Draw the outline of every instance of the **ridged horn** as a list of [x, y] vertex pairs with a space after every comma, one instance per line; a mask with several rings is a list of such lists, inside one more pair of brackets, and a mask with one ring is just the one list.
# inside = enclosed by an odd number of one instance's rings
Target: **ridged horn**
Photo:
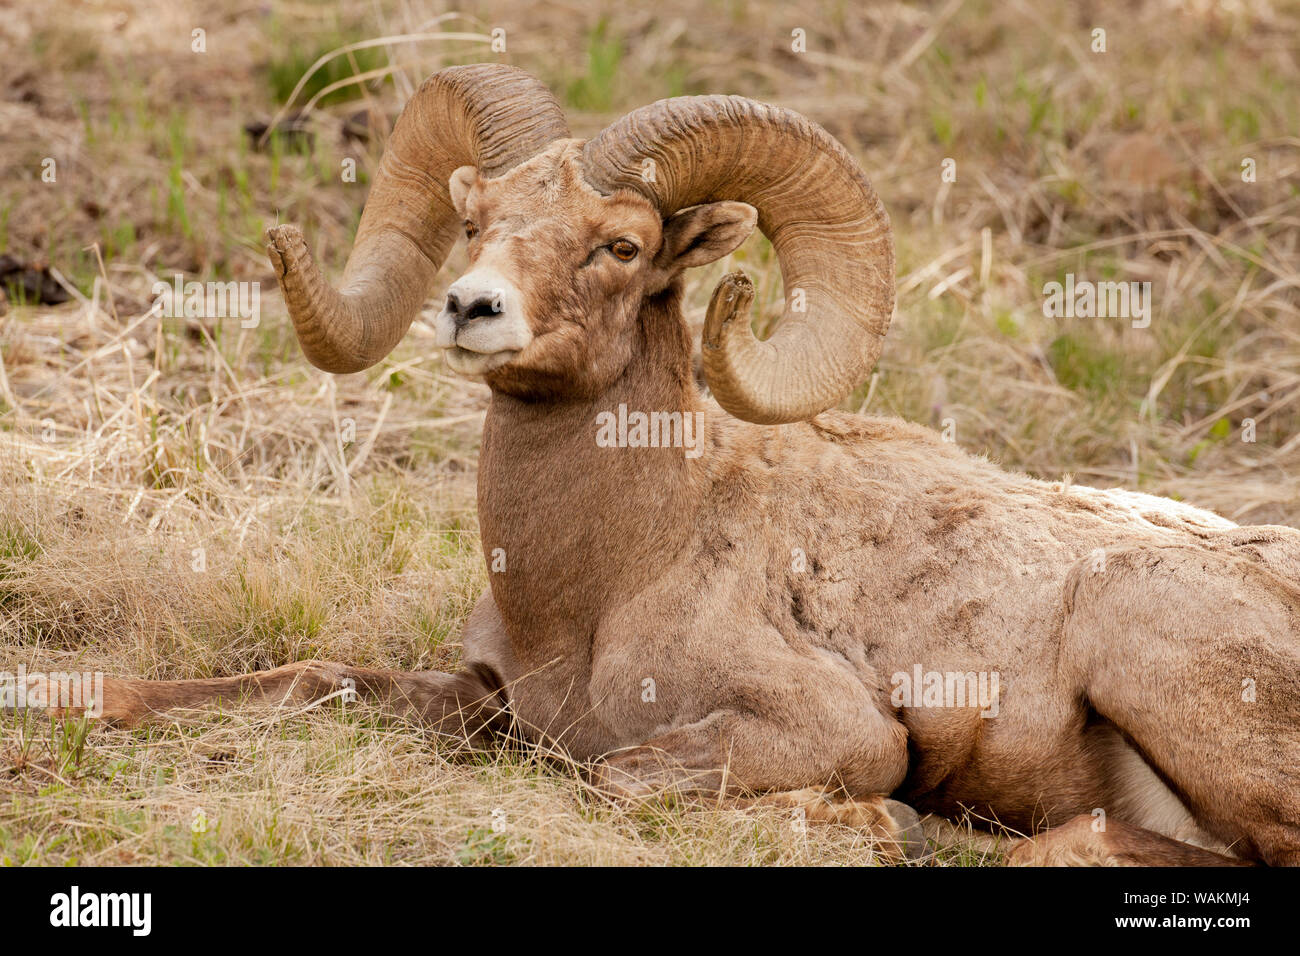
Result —
[[759, 210], [758, 225], [776, 250], [784, 284], [787, 309], [769, 340], [759, 341], [751, 331], [747, 297], [732, 279], [718, 284], [703, 340], [703, 369], [714, 398], [732, 415], [754, 422], [774, 424], [804, 420], [834, 405], [867, 376], [879, 357], [894, 308], [894, 252], [888, 215], [862, 171], [840, 143], [819, 126], [792, 111], [729, 95], [665, 99], [627, 114], [584, 145], [583, 159], [588, 182], [603, 193], [628, 188], [649, 198], [665, 217], [690, 205], [727, 200], [748, 202]]
[[338, 291], [330, 286], [308, 252], [301, 231], [293, 225], [274, 226], [266, 231], [267, 248], [303, 351], [313, 365], [333, 373], [356, 372], [372, 366], [388, 355], [406, 333], [428, 295], [435, 277], [459, 231], [459, 219], [449, 198], [448, 179], [457, 167], [473, 164], [486, 177], [498, 176], [539, 152], [550, 142], [569, 135], [561, 107], [546, 87], [527, 73], [505, 65], [481, 64], [447, 68], [429, 77], [405, 105], [382, 156]]

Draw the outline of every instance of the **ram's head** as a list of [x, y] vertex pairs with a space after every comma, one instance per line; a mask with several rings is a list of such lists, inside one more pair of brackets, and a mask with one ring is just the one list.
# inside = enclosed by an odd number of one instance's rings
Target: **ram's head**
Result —
[[755, 339], [745, 311], [713, 310], [704, 334], [703, 369], [714, 396], [733, 415], [760, 423], [803, 420], [835, 404], [866, 375], [878, 357], [893, 309], [893, 249], [887, 214], [859, 168], [835, 139], [798, 114], [738, 97], [710, 96], [665, 100], [625, 115], [587, 143], [570, 139], [560, 106], [539, 82], [510, 66], [482, 65], [446, 69], [429, 78], [407, 104], [385, 150], [339, 291], [329, 286], [315, 265], [296, 226], [268, 229], [268, 248], [304, 351], [312, 363], [330, 372], [354, 372], [378, 363], [394, 348], [418, 313], [455, 238], [468, 236], [470, 268], [450, 286], [434, 331], [452, 369], [485, 377], [492, 387], [523, 396], [558, 398], [597, 394], [619, 376], [634, 354], [641, 303], [667, 288], [684, 269], [716, 260], [739, 245], [757, 222], [778, 255], [787, 297], [785, 315], [768, 341]]

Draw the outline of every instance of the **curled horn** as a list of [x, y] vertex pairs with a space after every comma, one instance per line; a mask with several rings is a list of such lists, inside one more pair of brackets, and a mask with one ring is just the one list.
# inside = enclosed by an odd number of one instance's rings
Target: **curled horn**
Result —
[[459, 220], [449, 197], [448, 178], [458, 166], [475, 165], [488, 178], [508, 171], [569, 132], [559, 103], [541, 83], [523, 71], [505, 65], [483, 64], [448, 68], [429, 77], [407, 103], [397, 121], [379, 165], [339, 289], [330, 286], [308, 252], [300, 229], [290, 224], [267, 229], [268, 251], [303, 351], [314, 366], [335, 373], [357, 372], [380, 362], [397, 345], [417, 315], [458, 232]]
[[[769, 339], [760, 342], [752, 333], [749, 316], [752, 288], [742, 275], [727, 276], [714, 292], [703, 336], [703, 369], [716, 400], [736, 417], [759, 423], [802, 421], [836, 404], [869, 373], [879, 357], [894, 308], [894, 254], [889, 217], [864, 174], [844, 148], [823, 129], [795, 112], [734, 96], [698, 96], [663, 100], [625, 115], [584, 146], [585, 177], [603, 193], [628, 188], [651, 199], [665, 217], [689, 205], [726, 200], [743, 201], [758, 208], [758, 224], [777, 252], [787, 300], [784, 316]], [[647, 160], [653, 160], [654, 177], [642, 176]]]

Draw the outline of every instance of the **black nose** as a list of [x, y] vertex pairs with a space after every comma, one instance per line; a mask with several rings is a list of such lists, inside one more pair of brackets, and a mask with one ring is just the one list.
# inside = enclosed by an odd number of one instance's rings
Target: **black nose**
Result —
[[476, 319], [498, 314], [495, 297], [491, 295], [481, 295], [463, 305], [455, 293], [448, 293], [445, 309], [458, 328], [465, 326]]

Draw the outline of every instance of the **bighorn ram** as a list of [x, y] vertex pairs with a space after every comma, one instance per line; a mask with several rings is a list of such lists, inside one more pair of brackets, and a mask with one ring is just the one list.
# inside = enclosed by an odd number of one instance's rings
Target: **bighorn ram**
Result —
[[[806, 809], [810, 819], [849, 822], [915, 849], [917, 808], [949, 816], [968, 808], [1032, 834], [1011, 853], [1014, 862], [1300, 863], [1300, 532], [1285, 527], [1240, 527], [1212, 513], [1144, 494], [1047, 483], [1002, 471], [911, 423], [828, 411], [872, 370], [895, 307], [890, 220], [866, 178], [842, 146], [802, 115], [734, 96], [682, 97], [636, 109], [587, 142], [569, 138], [560, 106], [538, 82], [512, 67], [481, 65], [447, 69], [427, 79], [400, 116], [377, 173], [339, 292], [325, 281], [295, 226], [268, 229], [269, 252], [306, 357], [327, 372], [352, 373], [379, 363], [405, 335], [457, 235], [468, 236], [470, 269], [452, 284], [434, 328], [448, 365], [491, 386], [477, 481], [483, 553], [506, 557], [466, 624], [460, 673], [387, 673], [313, 661], [219, 681], [109, 681], [104, 712], [124, 720], [216, 699], [318, 696], [351, 677], [360, 689], [447, 732], [483, 737], [506, 720], [588, 762], [599, 786], [625, 797], [672, 789]], [[727, 275], [714, 293], [703, 334], [703, 370], [713, 399], [698, 390], [681, 305], [683, 271], [731, 253], [757, 224], [776, 249], [790, 306], [769, 340], [756, 340], [747, 314], [754, 292], [742, 274]], [[597, 444], [600, 422], [658, 412], [658, 423], [699, 423], [697, 454], [637, 435], [616, 449]], [[979, 701], [947, 699], [979, 677]]]

